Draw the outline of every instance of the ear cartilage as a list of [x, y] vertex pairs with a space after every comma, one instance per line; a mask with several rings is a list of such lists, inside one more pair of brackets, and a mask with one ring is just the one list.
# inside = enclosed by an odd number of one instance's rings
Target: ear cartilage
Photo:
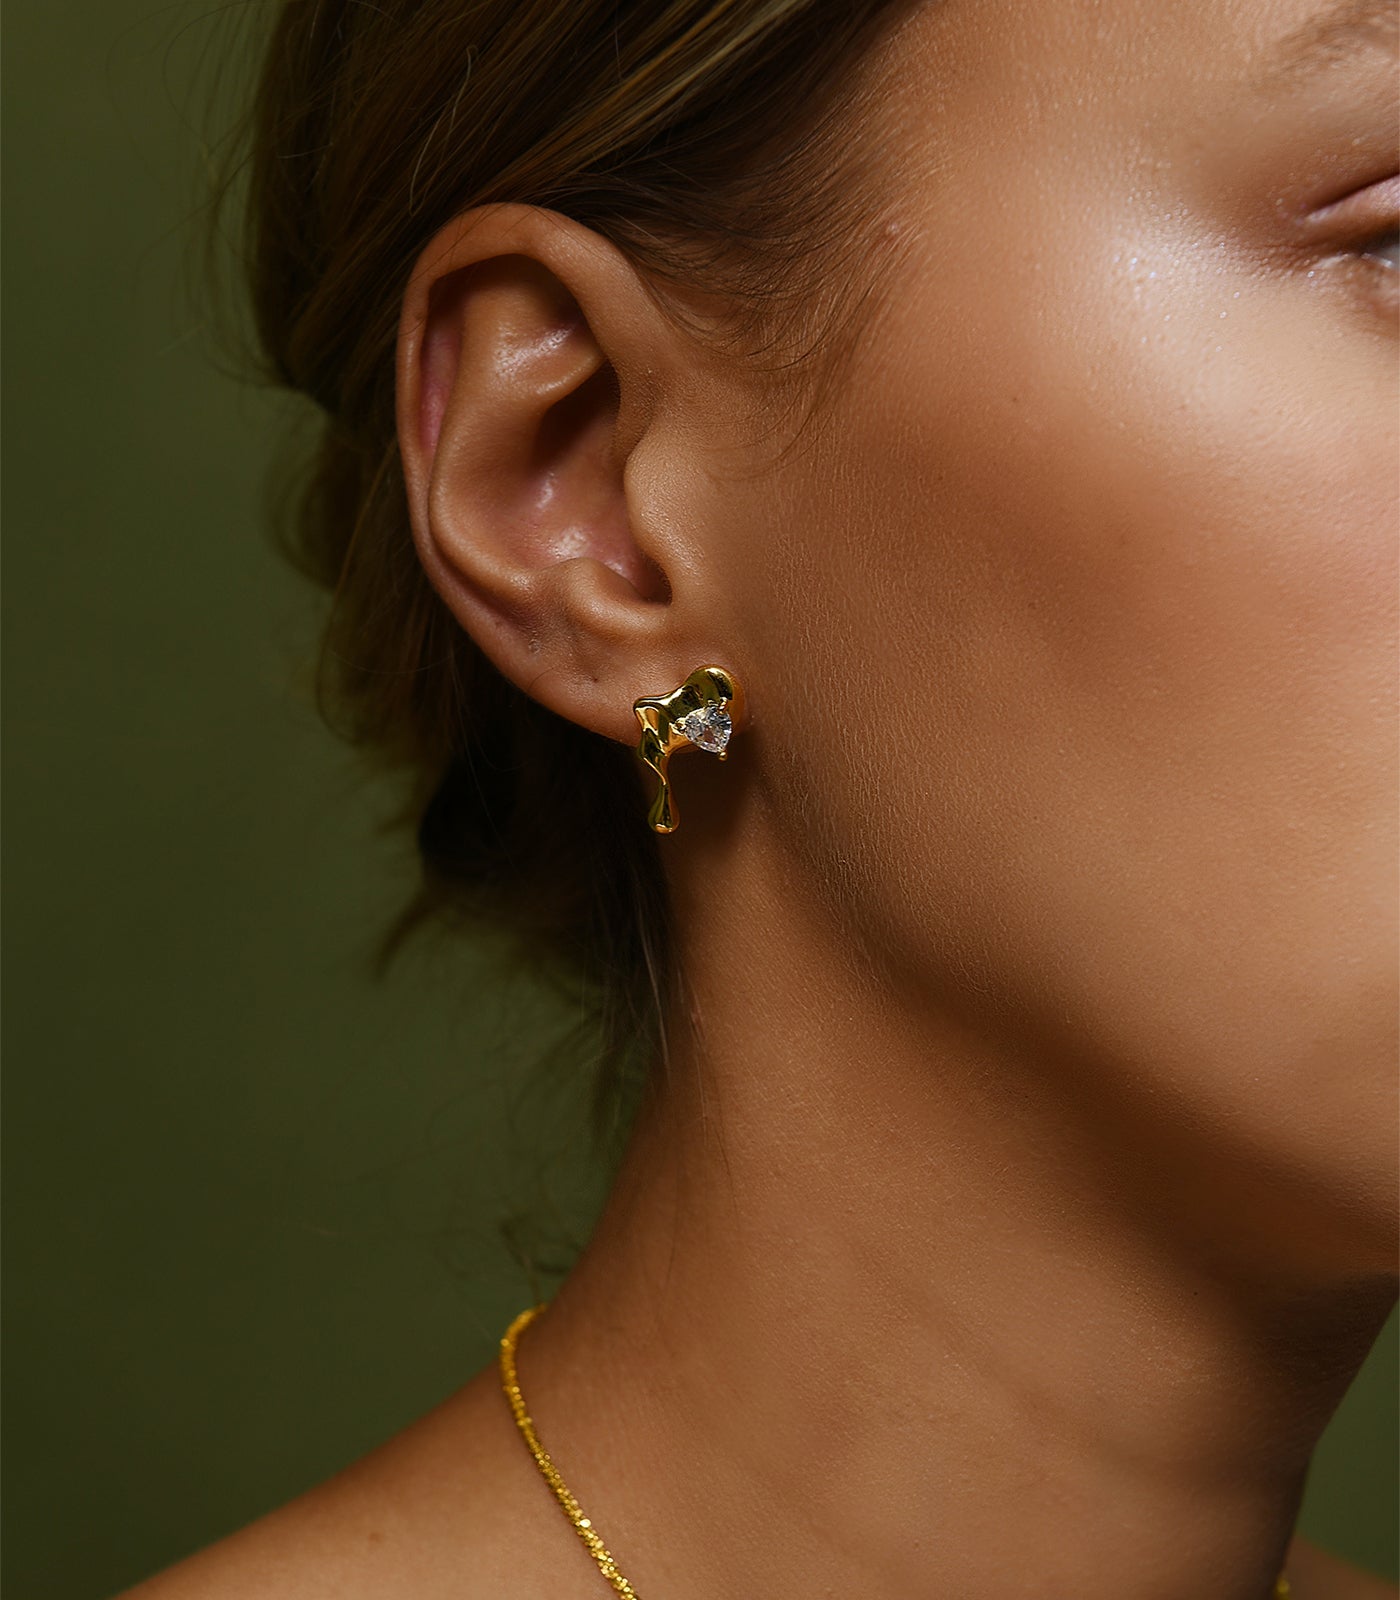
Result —
[[677, 689], [664, 696], [642, 697], [633, 704], [643, 731], [636, 751], [640, 760], [657, 775], [658, 789], [648, 813], [648, 823], [659, 834], [675, 832], [680, 820], [668, 772], [671, 755], [689, 744], [725, 760], [742, 694], [731, 672], [712, 665], [696, 668]]

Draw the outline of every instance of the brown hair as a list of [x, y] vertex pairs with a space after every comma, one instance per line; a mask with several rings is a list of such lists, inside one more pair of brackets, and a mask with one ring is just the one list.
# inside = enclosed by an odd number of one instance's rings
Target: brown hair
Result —
[[353, 741], [409, 775], [403, 822], [416, 828], [423, 880], [380, 947], [381, 969], [415, 927], [465, 914], [507, 924], [578, 985], [602, 1031], [594, 1130], [614, 1129], [631, 1070], [641, 1074], [657, 1048], [670, 977], [665, 896], [656, 843], [643, 821], [629, 751], [547, 712], [493, 670], [432, 589], [414, 553], [397, 453], [393, 381], [397, 321], [408, 272], [433, 234], [463, 208], [509, 200], [552, 208], [601, 233], [663, 284], [698, 284], [725, 297], [735, 349], [778, 370], [806, 370], [813, 349], [829, 350], [845, 255], [872, 206], [849, 127], [855, 60], [895, 7], [890, 0], [283, 0], [262, 56], [256, 91], [214, 214], [245, 179], [243, 264], [265, 376], [312, 398], [324, 413], [312, 459], [304, 463], [282, 541], [299, 568], [334, 594], [318, 671], [322, 712]]

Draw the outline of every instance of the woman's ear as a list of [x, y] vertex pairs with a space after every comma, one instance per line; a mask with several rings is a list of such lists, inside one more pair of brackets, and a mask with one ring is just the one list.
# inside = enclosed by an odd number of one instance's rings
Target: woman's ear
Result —
[[710, 648], [676, 601], [685, 541], [668, 534], [627, 467], [652, 425], [659, 388], [680, 354], [680, 336], [627, 258], [601, 237], [557, 214], [528, 206], [500, 205], [465, 212], [437, 234], [415, 265], [403, 301], [397, 352], [397, 427], [415, 543], [428, 576], [458, 620], [503, 674], [550, 709], [592, 730], [631, 744], [638, 737], [631, 701], [677, 684]]

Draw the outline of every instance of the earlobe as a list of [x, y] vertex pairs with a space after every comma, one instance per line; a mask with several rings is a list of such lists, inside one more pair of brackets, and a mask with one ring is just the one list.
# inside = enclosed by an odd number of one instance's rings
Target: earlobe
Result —
[[425, 569], [446, 604], [501, 671], [551, 709], [617, 739], [635, 740], [634, 687], [667, 660], [672, 591], [664, 539], [628, 499], [626, 460], [647, 422], [648, 391], [671, 334], [631, 265], [611, 246], [569, 221], [526, 207], [493, 207], [452, 224], [421, 256], [404, 297], [398, 346], [397, 397], [400, 448], [414, 536]]

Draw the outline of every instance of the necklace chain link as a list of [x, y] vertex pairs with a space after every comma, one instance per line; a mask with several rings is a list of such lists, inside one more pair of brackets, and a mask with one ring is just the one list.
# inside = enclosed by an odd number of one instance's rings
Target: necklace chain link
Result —
[[521, 1332], [548, 1302], [525, 1309], [515, 1318], [500, 1341], [500, 1368], [503, 1387], [517, 1425], [535, 1461], [558, 1501], [616, 1593], [626, 1600], [639, 1600], [636, 1590], [623, 1575], [600, 1537], [568, 1488], [536, 1434], [522, 1395], [515, 1368], [515, 1346]]

